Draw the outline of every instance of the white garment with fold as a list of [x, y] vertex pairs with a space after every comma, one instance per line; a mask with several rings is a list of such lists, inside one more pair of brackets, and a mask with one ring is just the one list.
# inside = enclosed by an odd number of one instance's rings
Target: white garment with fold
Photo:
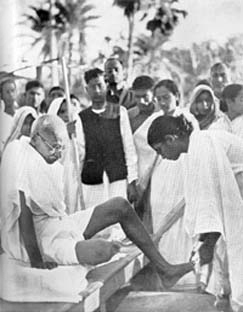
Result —
[[[115, 197], [122, 197], [127, 199], [127, 180], [123, 179], [124, 180], [120, 180], [110, 183], [107, 175], [104, 171], [103, 176], [103, 183], [96, 185], [90, 185], [82, 184], [85, 206], [86, 209], [89, 209], [98, 205], [102, 204], [108, 200]], [[112, 240], [123, 240], [126, 236], [119, 223], [110, 226], [96, 234], [96, 237], [101, 237], [105, 239]]]
[[137, 129], [133, 135], [135, 145], [137, 154], [138, 156], [138, 184], [143, 192], [145, 190], [147, 186], [154, 166], [157, 160], [157, 154], [148, 143], [147, 140], [147, 136], [148, 130], [153, 121], [154, 120], [158, 117], [163, 115], [163, 111], [159, 111], [154, 113], [145, 120], [141, 126]]
[[[226, 251], [228, 258], [228, 266], [232, 295], [232, 301], [239, 306], [243, 306], [243, 242], [242, 238], [243, 228], [243, 201], [242, 197], [243, 191], [243, 141], [239, 138], [227, 132], [221, 131], [201, 131], [191, 134], [190, 141], [186, 162], [184, 162], [184, 185], [186, 206], [185, 213], [185, 226], [191, 238], [201, 233], [212, 232], [220, 232]], [[222, 256], [222, 252], [220, 252], [218, 257]], [[225, 258], [220, 260], [224, 262]]]
[[[151, 190], [150, 199], [152, 216], [153, 230], [155, 234], [158, 230], [165, 217], [177, 204], [183, 200], [184, 196], [182, 169], [182, 163], [185, 155], [181, 155], [179, 159], [175, 161], [159, 158], [152, 173], [151, 180]], [[186, 262], [189, 260], [193, 246], [193, 242], [186, 232], [184, 225], [184, 217], [182, 216], [167, 232], [163, 234], [159, 244], [159, 250], [166, 260], [172, 263], [177, 263]], [[196, 285], [196, 280], [193, 273], [189, 273], [178, 281], [177, 286], [180, 286], [184, 288], [194, 288]], [[173, 115], [176, 116], [183, 114], [193, 125], [194, 129], [198, 129], [199, 127], [197, 122], [193, 115], [184, 108], [177, 107]]]
[[242, 138], [243, 138], [243, 115], [241, 115], [237, 117], [231, 121], [231, 124], [234, 135], [235, 134]]
[[[158, 231], [162, 222], [165, 217], [184, 197], [182, 169], [182, 165], [185, 155], [181, 155], [177, 161], [172, 161], [160, 158], [159, 158], [152, 175], [151, 182], [151, 193], [150, 198], [152, 214], [153, 230], [155, 234]], [[168, 262], [175, 264], [184, 262], [188, 262], [190, 257], [193, 246], [193, 241], [189, 236], [185, 229], [184, 220], [184, 216], [182, 216], [167, 232], [163, 234], [159, 244], [159, 250]], [[193, 272], [187, 274], [177, 282], [177, 286], [183, 287], [183, 289], [196, 287], [196, 280]]]
[[28, 264], [11, 258], [5, 254], [1, 254], [0, 257], [0, 274], [1, 278], [0, 289], [0, 298], [8, 301], [21, 302], [78, 302], [82, 300], [82, 296], [80, 294], [86, 287], [88, 283], [86, 279], [87, 270], [82, 266], [78, 265], [66, 266], [59, 266], [53, 270], [31, 268]]
[[13, 119], [13, 117], [3, 111], [0, 111], [0, 153], [2, 153], [4, 146], [5, 143], [11, 131]]
[[58, 161], [53, 164], [47, 164], [41, 155], [27, 142], [20, 139], [12, 142], [7, 147], [4, 153], [1, 169], [1, 210], [2, 228], [1, 232], [2, 246], [5, 252], [13, 258], [28, 262], [29, 259], [21, 237], [18, 221], [20, 213], [20, 208], [19, 191], [23, 192], [25, 196], [27, 206], [32, 210], [35, 229], [40, 250], [44, 259], [54, 261], [60, 264], [76, 264], [78, 263], [74, 247], [78, 241], [83, 240], [83, 233], [92, 215], [93, 209], [82, 211], [68, 216], [65, 211], [66, 207], [64, 202], [63, 181], [63, 167]]
[[[77, 142], [79, 141], [78, 137], [82, 130], [81, 122], [79, 118], [72, 105], [70, 115], [70, 121], [75, 121], [76, 135], [73, 135], [71, 139], [67, 140], [66, 146], [63, 154], [62, 161], [64, 168], [63, 174], [64, 174], [63, 181], [64, 179], [64, 192], [66, 208], [66, 212], [69, 214], [79, 211], [85, 208], [84, 206], [83, 197], [81, 178], [81, 169], [80, 158], [84, 155], [80, 154], [82, 153]], [[58, 115], [58, 112], [65, 98], [61, 97], [56, 99], [52, 101], [48, 110], [48, 114], [53, 115]]]

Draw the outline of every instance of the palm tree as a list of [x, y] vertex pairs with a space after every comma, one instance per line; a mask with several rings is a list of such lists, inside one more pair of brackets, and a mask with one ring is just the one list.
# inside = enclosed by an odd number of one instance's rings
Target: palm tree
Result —
[[100, 17], [89, 13], [96, 7], [87, 3], [87, 0], [65, 0], [64, 4], [59, 0], [56, 3], [56, 7], [60, 10], [60, 14], [64, 23], [65, 27], [65, 31], [67, 35], [68, 39], [69, 60], [70, 64], [72, 61], [72, 52], [78, 51], [80, 53], [79, 64], [85, 64], [85, 57], [86, 35], [86, 31], [88, 27], [94, 26], [89, 23], [94, 20]]
[[140, 0], [114, 0], [114, 4], [124, 10], [124, 15], [127, 17], [128, 21], [128, 47], [127, 68], [127, 75], [128, 81], [131, 77], [133, 64], [133, 50], [134, 30], [134, 25], [135, 15], [138, 10], [139, 10], [141, 2]]
[[[90, 21], [97, 19], [100, 16], [89, 14], [95, 7], [87, 3], [87, 0], [58, 0], [53, 4], [57, 13], [51, 15], [49, 10], [34, 6], [31, 6], [32, 14], [25, 14], [25, 19], [30, 22], [30, 28], [35, 32], [35, 38], [32, 44], [32, 46], [42, 43], [41, 53], [43, 56], [44, 60], [51, 56], [51, 35], [54, 31], [56, 41], [58, 45], [61, 56], [68, 54], [69, 73], [69, 77], [71, 80], [71, 64], [75, 61], [79, 64], [84, 64], [85, 60], [86, 34], [87, 27], [91, 27]], [[73, 53], [77, 52], [80, 56], [74, 60]], [[46, 0], [46, 5], [50, 4], [54, 0]]]
[[40, 52], [43, 57], [43, 61], [50, 58], [51, 54], [51, 35], [52, 31], [54, 31], [57, 41], [59, 41], [64, 30], [64, 26], [59, 16], [59, 12], [53, 16], [54, 21], [51, 25], [51, 15], [49, 10], [38, 7], [33, 6], [29, 6], [32, 12], [29, 14], [24, 14], [25, 19], [21, 24], [26, 25], [26, 21], [29, 22], [31, 31], [32, 29], [32, 34], [27, 36], [33, 37], [33, 41], [31, 45], [33, 46], [41, 45], [41, 50]]

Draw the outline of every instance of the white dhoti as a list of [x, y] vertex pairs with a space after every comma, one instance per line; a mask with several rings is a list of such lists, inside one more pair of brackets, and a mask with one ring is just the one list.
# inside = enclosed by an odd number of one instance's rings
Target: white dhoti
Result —
[[[104, 171], [103, 178], [103, 184], [93, 185], [82, 184], [85, 206], [86, 209], [90, 209], [91, 207], [95, 207], [98, 205], [102, 204], [108, 200], [117, 197], [122, 197], [127, 199], [127, 180], [125, 179], [116, 181], [111, 183], [109, 182], [107, 174]], [[105, 238], [111, 240], [122, 240], [125, 238], [125, 234], [119, 223], [110, 226], [96, 234], [96, 237], [100, 237]]]

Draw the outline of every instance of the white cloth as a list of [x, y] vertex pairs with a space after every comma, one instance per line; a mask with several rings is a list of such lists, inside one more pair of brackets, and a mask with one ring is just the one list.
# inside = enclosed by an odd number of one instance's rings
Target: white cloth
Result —
[[13, 118], [13, 117], [8, 114], [7, 115], [4, 111], [0, 111], [0, 154], [2, 154], [4, 146], [5, 143], [7, 139], [10, 134], [12, 126]]
[[[175, 161], [159, 158], [155, 166], [151, 176], [151, 191], [150, 198], [152, 218], [153, 232], [157, 232], [166, 215], [184, 198], [182, 164], [185, 155], [181, 155], [179, 159]], [[177, 263], [186, 262], [189, 260], [193, 245], [193, 242], [185, 230], [183, 215], [166, 233], [164, 233], [159, 243], [159, 250], [167, 260], [172, 263]], [[196, 284], [196, 280], [193, 273], [189, 273], [179, 280], [177, 284], [185, 289], [188, 288], [195, 288]], [[183, 108], [177, 107], [173, 115], [176, 116], [183, 114], [193, 125], [196, 130], [199, 128], [198, 123], [192, 114], [187, 109]]]
[[24, 106], [20, 108], [19, 108], [14, 115], [12, 121], [12, 125], [11, 130], [7, 139], [6, 140], [4, 148], [5, 148], [7, 144], [14, 140], [19, 138], [22, 134], [21, 135], [21, 130], [25, 121], [26, 117], [30, 115], [31, 116], [35, 119], [37, 118], [37, 114], [35, 109], [29, 106]]
[[[64, 190], [66, 207], [66, 211], [69, 215], [77, 211], [84, 209], [83, 193], [81, 179], [81, 170], [80, 157], [82, 157], [81, 152], [77, 143], [77, 137], [73, 137], [67, 143], [67, 145], [63, 154], [62, 162], [64, 167]], [[61, 97], [54, 100], [50, 105], [48, 110], [48, 114], [57, 115], [60, 108], [65, 98]], [[78, 136], [81, 131], [81, 122], [79, 117], [73, 109], [71, 112], [71, 121], [75, 120], [76, 134]]]
[[5, 253], [0, 256], [0, 273], [1, 277], [0, 290], [0, 297], [5, 300], [19, 302], [78, 302], [82, 300], [82, 296], [80, 294], [86, 287], [88, 283], [85, 278], [87, 271], [84, 267], [79, 265], [67, 266], [59, 266], [53, 270], [31, 268], [28, 264], [8, 257]]
[[234, 134], [242, 138], [243, 138], [243, 115], [241, 115], [237, 117], [231, 121], [232, 131]]
[[191, 238], [201, 233], [212, 232], [220, 232], [222, 240], [225, 244], [228, 258], [228, 266], [232, 295], [232, 301], [243, 307], [243, 242], [241, 233], [243, 232], [243, 141], [239, 138], [227, 132], [221, 131], [199, 131], [192, 134], [190, 138], [190, 142], [184, 169], [184, 185], [186, 206], [185, 215], [185, 226]]
[[19, 191], [23, 192], [25, 196], [27, 205], [32, 211], [37, 240], [41, 252], [44, 259], [54, 261], [60, 264], [74, 264], [78, 263], [74, 247], [78, 241], [83, 239], [83, 233], [90, 219], [93, 209], [82, 211], [72, 215], [68, 216], [65, 211], [66, 207], [64, 201], [63, 183], [62, 179], [63, 175], [63, 167], [58, 161], [51, 165], [46, 163], [42, 156], [27, 142], [20, 139], [14, 141], [8, 145], [3, 156], [3, 161], [1, 167], [1, 210], [2, 228], [1, 232], [2, 246], [5, 252], [13, 258], [29, 262], [28, 256], [23, 244], [19, 230], [18, 221], [20, 210]]
[[231, 132], [232, 132], [230, 120], [227, 117], [220, 109], [219, 101], [215, 96], [213, 91], [209, 86], [205, 85], [197, 85], [199, 86], [195, 87], [191, 95], [190, 101], [188, 105], [189, 105], [189, 110], [192, 105], [197, 97], [204, 91], [209, 92], [213, 100], [213, 102], [214, 108], [213, 106], [214, 111], [213, 111], [208, 114], [213, 116], [209, 116], [205, 116], [205, 120], [208, 117], [209, 119], [204, 129], [216, 130], [221, 129]]
[[114, 197], [120, 196], [126, 198], [127, 198], [127, 181], [125, 180], [121, 180], [110, 183], [107, 176], [105, 172], [104, 171], [103, 178], [104, 184], [93, 185], [89, 185], [83, 184], [84, 199], [85, 203], [85, 208], [88, 209], [103, 203], [108, 200]]
[[147, 136], [148, 130], [153, 120], [162, 115], [164, 115], [163, 114], [164, 113], [161, 111], [154, 113], [145, 120], [141, 126], [137, 129], [133, 135], [137, 154], [138, 156], [138, 184], [143, 192], [146, 188], [148, 184], [151, 174], [153, 168], [157, 159], [157, 154], [148, 143], [147, 140]]
[[[110, 183], [107, 176], [104, 171], [103, 178], [103, 184], [94, 185], [90, 185], [82, 184], [84, 197], [85, 207], [86, 209], [90, 209], [91, 207], [95, 207], [99, 205], [112, 198], [119, 196], [127, 199], [127, 180], [121, 180]], [[105, 239], [121, 241], [125, 238], [125, 234], [119, 223], [110, 226], [96, 234], [96, 237], [101, 237]]]

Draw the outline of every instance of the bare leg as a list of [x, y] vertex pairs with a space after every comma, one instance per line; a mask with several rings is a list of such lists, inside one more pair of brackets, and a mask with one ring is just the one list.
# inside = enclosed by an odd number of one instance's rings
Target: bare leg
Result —
[[84, 233], [85, 239], [89, 239], [101, 230], [116, 223], [120, 223], [120, 224], [128, 238], [143, 251], [143, 252], [156, 268], [162, 278], [165, 287], [170, 287], [174, 284], [185, 274], [189, 272], [193, 269], [193, 265], [191, 263], [187, 263], [178, 265], [171, 265], [163, 258], [157, 249], [148, 233], [128, 201], [120, 197], [116, 197], [96, 207], [89, 223]]
[[220, 233], [218, 232], [212, 232], [208, 233], [205, 233], [200, 235], [200, 241], [203, 241], [203, 245], [201, 246], [199, 250], [200, 258], [200, 264], [202, 265], [206, 264], [211, 263], [213, 259], [215, 246], [220, 236]]

